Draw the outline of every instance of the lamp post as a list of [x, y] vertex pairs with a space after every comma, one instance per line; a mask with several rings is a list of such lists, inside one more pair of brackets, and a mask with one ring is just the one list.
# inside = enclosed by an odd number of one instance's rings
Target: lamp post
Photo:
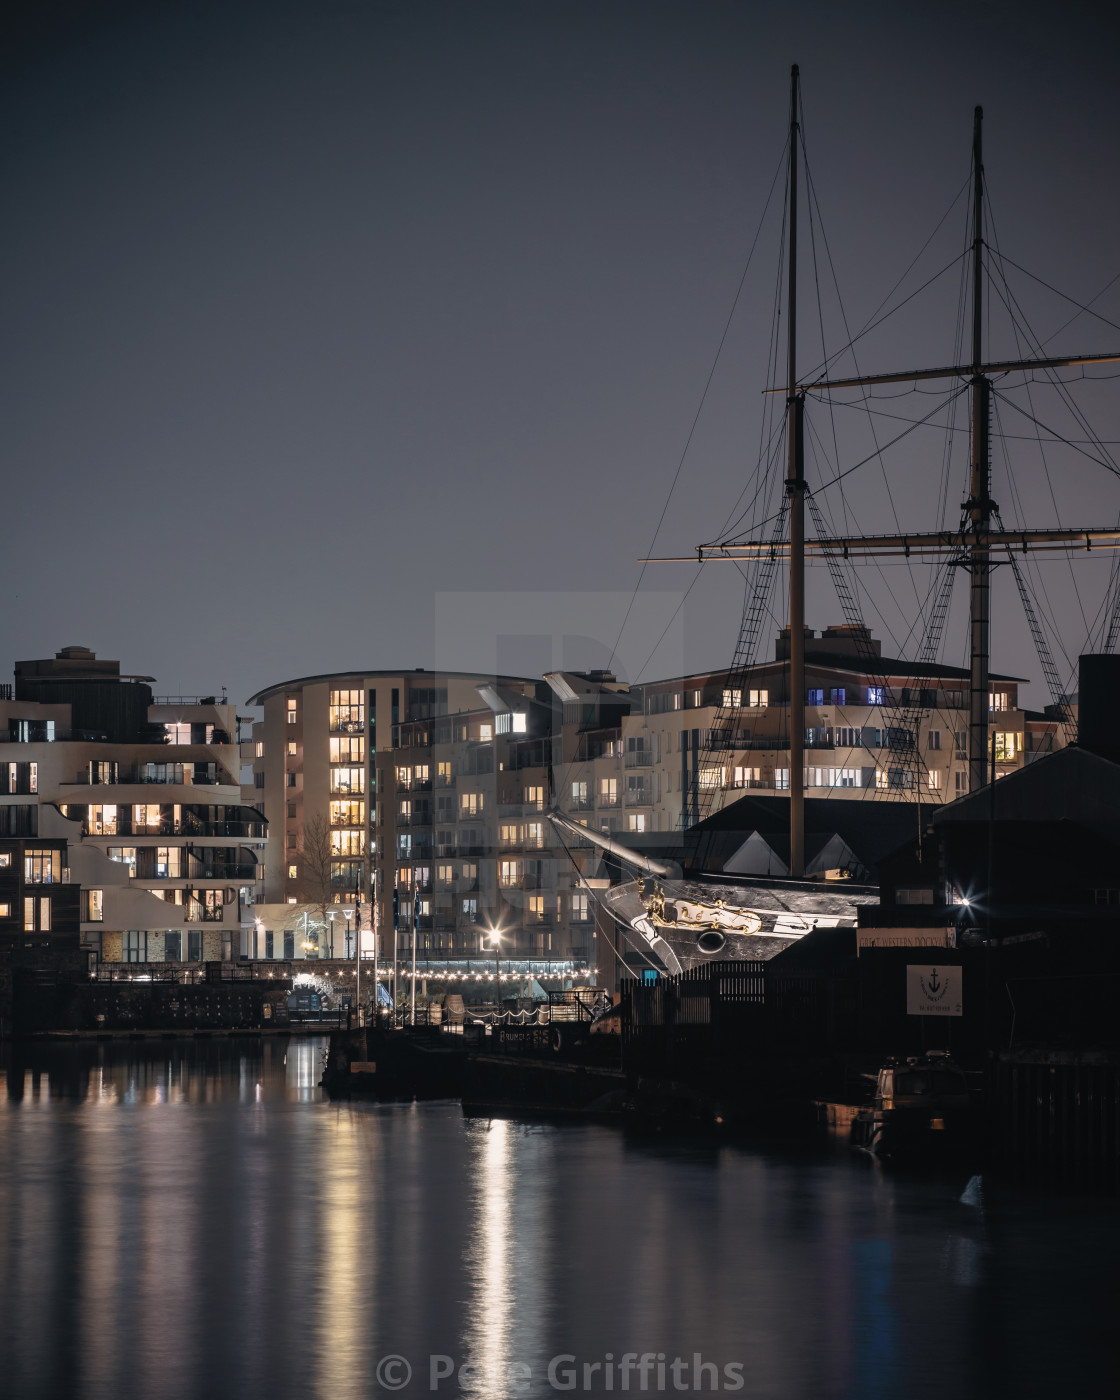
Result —
[[335, 911], [330, 911], [329, 916], [329, 956], [332, 961], [334, 958], [334, 923], [336, 915]]
[[495, 974], [496, 982], [495, 995], [496, 999], [495, 1020], [495, 1026], [499, 1025], [501, 1012], [500, 1003], [500, 963], [499, 959], [501, 936], [500, 928], [490, 928], [489, 933], [495, 956]]
[[352, 915], [352, 911], [345, 909], [344, 913], [346, 921], [346, 926], [344, 938], [344, 959], [348, 961], [350, 954], [350, 935], [351, 937], [350, 923]]

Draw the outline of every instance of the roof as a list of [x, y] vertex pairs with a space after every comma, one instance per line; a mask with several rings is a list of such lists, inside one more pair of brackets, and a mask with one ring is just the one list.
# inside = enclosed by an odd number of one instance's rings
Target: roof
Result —
[[989, 786], [933, 809], [932, 821], [936, 826], [957, 822], [988, 822], [994, 814], [997, 821], [1037, 819], [1040, 813], [1052, 820], [1069, 819], [1096, 828], [1116, 821], [1120, 812], [1120, 762], [1078, 745], [1070, 745], [1040, 757], [996, 780], [994, 793]]
[[[817, 852], [832, 835], [837, 835], [869, 870], [875, 871], [883, 858], [898, 848], [907, 830], [917, 835], [919, 814], [930, 811], [928, 805], [878, 798], [870, 790], [864, 799], [806, 798], [805, 803], [805, 839], [807, 855]], [[691, 828], [686, 835], [694, 859], [702, 862], [727, 845], [726, 837], [745, 838], [757, 830], [777, 854], [787, 857], [789, 848], [789, 798], [769, 796], [746, 796]]]
[[326, 682], [349, 680], [359, 677], [377, 677], [422, 678], [434, 680], [445, 678], [464, 679], [478, 683], [515, 683], [537, 685], [540, 678], [505, 675], [496, 675], [490, 672], [467, 672], [418, 667], [394, 669], [359, 668], [319, 674], [291, 679], [269, 686], [257, 692], [243, 703], [259, 706], [274, 695], [289, 690]]

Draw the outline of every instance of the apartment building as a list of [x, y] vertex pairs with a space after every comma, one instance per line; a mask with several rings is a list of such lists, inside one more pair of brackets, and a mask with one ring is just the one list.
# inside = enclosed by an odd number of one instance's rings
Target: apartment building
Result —
[[[772, 659], [754, 667], [730, 689], [727, 671], [701, 673], [630, 687], [604, 672], [550, 674], [547, 678], [563, 708], [562, 757], [556, 771], [557, 797], [567, 815], [598, 830], [628, 833], [682, 830], [752, 789], [782, 793], [789, 789], [789, 633], [782, 629]], [[898, 800], [946, 803], [967, 792], [969, 675], [964, 668], [884, 658], [879, 641], [863, 628], [834, 625], [819, 635], [806, 629], [806, 792], [815, 797]], [[992, 674], [990, 700], [997, 777], [1018, 769], [1038, 750], [1065, 742], [1060, 724], [1029, 721], [1018, 701], [1019, 678]]]
[[261, 871], [257, 858], [265, 843], [265, 824], [259, 812], [241, 807], [235, 709], [222, 696], [153, 696], [150, 676], [122, 675], [119, 662], [100, 659], [89, 649], [71, 646], [48, 659], [16, 662], [14, 686], [0, 688], [0, 837], [20, 838], [25, 890], [14, 904], [0, 902], [0, 928], [14, 923], [30, 936], [57, 928], [56, 901], [70, 901], [72, 886], [80, 886], [79, 919], [81, 947], [92, 958], [114, 963], [217, 961], [237, 956], [242, 906], [251, 904]]
[[594, 911], [575, 877], [574, 866], [546, 819], [556, 711], [550, 687], [537, 678], [420, 671], [361, 671], [309, 677], [270, 686], [249, 699], [264, 710], [242, 757], [253, 769], [253, 787], [244, 792], [268, 820], [270, 835], [262, 904], [243, 952], [256, 957], [341, 957], [353, 953], [352, 914], [360, 906], [365, 930], [375, 907], [383, 948], [429, 960], [492, 957], [491, 930], [498, 929], [502, 956], [547, 960], [588, 959], [594, 942]]

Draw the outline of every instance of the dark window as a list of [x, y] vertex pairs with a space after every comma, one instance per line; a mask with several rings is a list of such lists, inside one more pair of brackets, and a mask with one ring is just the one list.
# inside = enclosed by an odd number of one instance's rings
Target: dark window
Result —
[[165, 961], [182, 961], [182, 934], [180, 930], [169, 931], [165, 932]]
[[271, 930], [265, 930], [265, 959], [274, 959], [274, 932]]
[[203, 935], [201, 930], [188, 930], [188, 942], [187, 961], [201, 962], [203, 955]]
[[126, 963], [135, 963], [146, 962], [147, 958], [146, 940], [147, 936], [146, 931], [127, 931], [123, 936], [123, 958]]
[[289, 960], [294, 959], [295, 953], [295, 936], [294, 931], [285, 931], [283, 935], [284, 959]]

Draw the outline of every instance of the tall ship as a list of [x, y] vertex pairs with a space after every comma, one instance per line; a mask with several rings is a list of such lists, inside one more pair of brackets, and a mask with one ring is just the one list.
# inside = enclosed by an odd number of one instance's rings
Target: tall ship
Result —
[[[820, 297], [819, 207], [805, 155], [799, 70], [792, 67], [779, 279], [772, 336], [773, 381], [765, 386], [760, 458], [734, 529], [685, 556], [647, 557], [641, 563], [731, 563], [745, 579], [743, 616], [719, 711], [705, 735], [697, 772], [718, 774], [750, 761], [750, 734], [744, 722], [764, 622], [784, 600], [789, 759], [783, 799], [788, 806], [788, 856], [783, 879], [740, 878], [705, 867], [699, 835], [726, 803], [725, 783], [702, 781], [692, 831], [684, 833], [682, 860], [667, 859], [552, 812], [560, 840], [598, 846], [616, 878], [588, 883], [621, 934], [630, 964], [676, 974], [709, 961], [771, 958], [817, 927], [855, 928], [860, 904], [877, 902], [876, 887], [806, 870], [806, 766], [812, 741], [806, 659], [806, 566], [826, 566], [879, 713], [877, 733], [890, 758], [879, 780], [862, 795], [867, 802], [923, 797], [918, 715], [935, 701], [926, 682], [945, 640], [955, 581], [964, 574], [968, 590], [966, 711], [953, 736], [968, 773], [956, 795], [974, 794], [996, 779], [998, 737], [991, 667], [993, 574], [1002, 567], [1013, 579], [1050, 696], [1048, 712], [1066, 743], [1076, 739], [1075, 711], [1050, 641], [1057, 633], [1038, 566], [1045, 557], [1104, 554], [1110, 573], [1084, 648], [1112, 652], [1120, 638], [1120, 507], [1114, 523], [1033, 525], [1026, 520], [1014, 470], [1017, 442], [1029, 441], [1042, 459], [1056, 516], [1059, 512], [1045, 451], [1059, 445], [1118, 477], [1120, 470], [1073, 397], [1073, 383], [1093, 367], [1120, 363], [1120, 350], [1071, 353], [1049, 349], [1066, 325], [1043, 340], [1032, 329], [1008, 276], [1012, 268], [1033, 277], [999, 250], [986, 195], [982, 108], [974, 110], [970, 173], [949, 210], [965, 205], [966, 234], [958, 256], [925, 286], [954, 271], [959, 280], [956, 350], [949, 364], [859, 373], [855, 344], [899, 308], [875, 312], [864, 327], [827, 352], [821, 323], [822, 359], [806, 372], [798, 351], [802, 192], [809, 217], [813, 284]], [[865, 534], [843, 533], [828, 525], [833, 516], [849, 517], [844, 483], [921, 428], [943, 430], [941, 517], [936, 529]], [[929, 581], [910, 630], [913, 675], [905, 685], [885, 674], [861, 612], [860, 570], [889, 564], [929, 567]], [[846, 457], [834, 424], [838, 406], [867, 412], [875, 449], [861, 458]], [[993, 496], [993, 448], [1003, 451], [1011, 518], [1006, 520]], [[1077, 430], [1060, 432], [1035, 400], [1052, 393]], [[1010, 350], [990, 352], [993, 304], [1011, 329]], [[958, 517], [949, 523], [953, 485], [964, 487]], [[1068, 297], [1074, 311], [1065, 325], [1095, 311]], [[814, 427], [809, 405], [822, 412], [826, 427]], [[1014, 417], [1019, 431], [1006, 431], [1003, 420]], [[807, 478], [807, 456], [821, 480]], [[920, 406], [908, 416], [897, 401]]]

